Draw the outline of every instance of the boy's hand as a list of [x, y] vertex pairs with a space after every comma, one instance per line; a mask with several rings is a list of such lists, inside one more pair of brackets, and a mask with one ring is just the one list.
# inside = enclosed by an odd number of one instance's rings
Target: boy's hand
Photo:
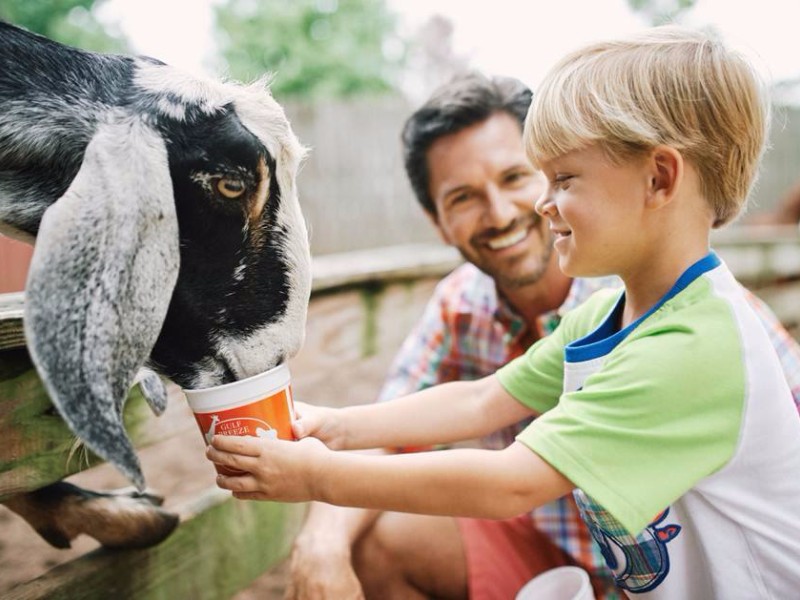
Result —
[[344, 448], [345, 433], [340, 414], [340, 409], [330, 408], [310, 405], [302, 402], [294, 402], [297, 419], [291, 423], [294, 434], [299, 440], [311, 436], [320, 440], [331, 449], [338, 450]]
[[295, 442], [263, 438], [215, 435], [206, 451], [207, 457], [216, 464], [245, 472], [241, 475], [217, 476], [217, 485], [221, 488], [230, 490], [236, 498], [243, 499], [297, 502], [317, 499], [317, 474], [323, 469], [330, 451], [318, 440], [311, 438]]

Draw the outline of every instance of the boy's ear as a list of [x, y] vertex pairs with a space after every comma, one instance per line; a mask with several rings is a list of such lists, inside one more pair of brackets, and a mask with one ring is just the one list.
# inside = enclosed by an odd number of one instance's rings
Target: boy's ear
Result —
[[673, 147], [662, 145], [653, 149], [651, 155], [651, 167], [649, 191], [647, 206], [651, 208], [661, 208], [673, 200], [683, 180], [685, 167], [683, 158], [680, 152]]

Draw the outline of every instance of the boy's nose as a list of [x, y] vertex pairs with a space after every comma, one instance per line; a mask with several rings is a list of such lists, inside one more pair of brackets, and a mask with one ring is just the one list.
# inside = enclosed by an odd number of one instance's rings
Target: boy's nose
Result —
[[552, 197], [548, 190], [545, 190], [536, 200], [534, 204], [534, 208], [537, 213], [542, 216], [551, 216], [555, 210], [555, 204], [552, 199]]

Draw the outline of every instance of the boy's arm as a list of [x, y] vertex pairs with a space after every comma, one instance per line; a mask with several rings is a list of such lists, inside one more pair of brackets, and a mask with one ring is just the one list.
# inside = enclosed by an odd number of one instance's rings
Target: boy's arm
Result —
[[[335, 460], [328, 464], [329, 472], [321, 481], [316, 492], [326, 501], [333, 504], [437, 515], [448, 515], [496, 519], [513, 517], [561, 497], [573, 490], [573, 484], [523, 444], [515, 443], [501, 451], [465, 449], [382, 457], [335, 453]], [[341, 485], [344, 478], [353, 478], [351, 485]]]
[[336, 505], [437, 515], [450, 515], [486, 518], [509, 518], [561, 497], [573, 489], [573, 484], [531, 450], [518, 442], [501, 451], [463, 449], [385, 456], [379, 456], [331, 451], [317, 440], [309, 439], [293, 442], [245, 437], [215, 436], [206, 454], [215, 463], [247, 472], [243, 476], [218, 477], [218, 486], [233, 491], [236, 498], [287, 501], [317, 500]]
[[385, 403], [352, 407], [336, 410], [299, 404], [300, 419], [294, 423], [294, 432], [298, 438], [314, 436], [333, 449], [359, 449], [407, 446], [423, 446], [460, 441], [480, 437], [531, 415], [532, 411], [512, 397], [493, 375], [476, 381], [446, 383]]

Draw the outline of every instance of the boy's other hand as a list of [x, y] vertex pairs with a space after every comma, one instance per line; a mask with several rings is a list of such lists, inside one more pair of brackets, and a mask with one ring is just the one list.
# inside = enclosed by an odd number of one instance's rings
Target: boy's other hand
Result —
[[330, 451], [318, 440], [311, 438], [295, 442], [282, 440], [244, 436], [231, 436], [215, 435], [206, 451], [207, 458], [216, 464], [230, 469], [245, 472], [240, 475], [217, 476], [217, 486], [233, 492], [234, 497], [241, 499], [298, 502], [318, 499], [318, 484], [322, 478], [321, 473], [325, 468]]
[[311, 405], [301, 402], [294, 402], [297, 419], [291, 423], [295, 438], [302, 439], [308, 437], [314, 437], [320, 440], [331, 449], [338, 450], [344, 448], [345, 437], [341, 421], [339, 417], [340, 409], [336, 409]]

